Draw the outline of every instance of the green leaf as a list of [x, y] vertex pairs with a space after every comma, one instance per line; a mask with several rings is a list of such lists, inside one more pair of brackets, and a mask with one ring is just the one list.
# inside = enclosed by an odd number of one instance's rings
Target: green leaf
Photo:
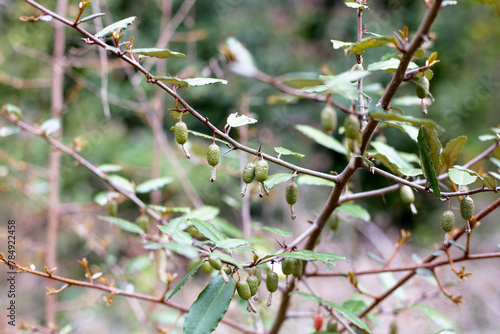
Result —
[[226, 234], [233, 237], [238, 238], [242, 238], [243, 234], [241, 230], [237, 227], [233, 225], [229, 222], [226, 220], [219, 217], [217, 217], [211, 220], [214, 225], [220, 230]]
[[283, 104], [294, 104], [298, 102], [299, 98], [296, 96], [288, 94], [280, 93], [278, 94], [274, 94], [267, 97], [266, 102], [266, 103], [270, 105]]
[[466, 251], [466, 248], [462, 245], [456, 241], [452, 239], [451, 240], [450, 238], [449, 243], [452, 245], [456, 247], [460, 250], [464, 252]]
[[98, 218], [104, 221], [110, 222], [111, 223], [126, 231], [133, 233], [139, 234], [143, 234], [144, 232], [141, 228], [134, 223], [128, 221], [120, 218], [114, 217], [103, 216], [99, 216]]
[[171, 242], [155, 243], [154, 242], [148, 244], [143, 247], [148, 250], [153, 250], [166, 249], [177, 254], [191, 259], [195, 259], [199, 257], [199, 253], [198, 249], [192, 246], [175, 242]]
[[[400, 64], [400, 60], [396, 58], [389, 58], [391, 59], [381, 61], [379, 62], [372, 63], [367, 67], [368, 71], [376, 71], [380, 70], [388, 72], [393, 72], [398, 68]], [[413, 62], [410, 62], [407, 69], [409, 70], [418, 68], [418, 65]]]
[[95, 35], [98, 38], [106, 38], [111, 37], [113, 32], [121, 28], [121, 32], [123, 32], [127, 27], [135, 21], [136, 17], [132, 16], [119, 21], [112, 24], [106, 27]]
[[425, 314], [429, 319], [442, 328], [449, 329], [453, 329], [453, 324], [447, 317], [435, 310], [425, 305], [419, 304], [409, 307], [412, 309], [418, 310]]
[[323, 262], [326, 266], [335, 266], [337, 260], [346, 261], [346, 258], [342, 256], [336, 254], [330, 253], [315, 252], [308, 250], [298, 250], [298, 251], [291, 253], [274, 254], [280, 256], [303, 260], [310, 262], [313, 261], [319, 261]]
[[371, 218], [369, 213], [367, 210], [360, 206], [355, 204], [345, 203], [335, 209], [338, 213], [339, 212], [347, 214], [361, 219], [367, 222], [370, 222]]
[[345, 155], [349, 154], [348, 150], [336, 139], [319, 130], [307, 125], [296, 125], [295, 128], [302, 133], [308, 137], [312, 139], [317, 143], [323, 146], [339, 153]]
[[177, 285], [168, 296], [167, 300], [170, 300], [184, 285], [198, 270], [202, 265], [203, 265], [204, 261], [200, 261]]
[[157, 205], [149, 204], [145, 207], [155, 211], [162, 214], [162, 215], [174, 213], [188, 213], [192, 210], [188, 207], [168, 207]]
[[56, 119], [49, 119], [45, 121], [40, 125], [40, 129], [46, 133], [46, 135], [50, 135], [52, 133], [56, 132], [60, 129], [61, 125], [61, 124], [60, 120]]
[[355, 314], [358, 313], [362, 312], [366, 307], [367, 306], [365, 302], [361, 300], [351, 299], [343, 303], [342, 307], [350, 312]]
[[86, 17], [85, 17], [78, 21], [78, 25], [85, 22], [95, 19], [99, 17], [105, 16], [107, 14], [103, 13], [98, 13], [90, 15]]
[[0, 137], [6, 137], [11, 135], [16, 134], [20, 132], [20, 128], [17, 126], [5, 126], [0, 128]]
[[274, 228], [266, 226], [265, 227], [264, 225], [263, 230], [269, 231], [273, 233], [277, 234], [283, 237], [289, 237], [293, 235], [293, 233], [289, 231], [284, 230], [279, 228]]
[[461, 171], [465, 171], [472, 175], [475, 175], [482, 180], [484, 178], [478, 174], [478, 173], [473, 170], [467, 168], [459, 165], [454, 165], [453, 168], [455, 168]]
[[134, 193], [134, 188], [131, 182], [128, 180], [118, 175], [108, 175], [106, 178], [112, 185], [117, 187], [128, 192]]
[[433, 121], [429, 119], [416, 118], [411, 116], [405, 116], [397, 114], [382, 113], [378, 112], [370, 115], [370, 117], [376, 120], [390, 120], [403, 122], [411, 124], [417, 126], [425, 126], [436, 127], [439, 131], [443, 130]]
[[298, 158], [302, 158], [306, 156], [303, 154], [297, 153], [282, 147], [274, 147], [275, 152], [282, 155], [293, 155]]
[[198, 208], [195, 209], [185, 215], [185, 218], [188, 219], [192, 218], [196, 218], [204, 220], [210, 220], [216, 218], [220, 211], [221, 210], [217, 207], [211, 206], [205, 205], [205, 206]]
[[[228, 254], [220, 252], [212, 252], [210, 255], [211, 257], [219, 259], [223, 262], [231, 264], [239, 268], [239, 269], [243, 269], [242, 264], [235, 259], [235, 258]], [[244, 249], [245, 247], [241, 248]]]
[[243, 239], [227, 238], [227, 239], [217, 242], [216, 241], [216, 246], [220, 248], [229, 249], [230, 249], [238, 248], [245, 245], [249, 243], [249, 241]]
[[413, 177], [415, 176], [422, 175], [423, 173], [422, 169], [418, 168], [400, 168], [399, 171], [402, 174], [409, 177]]
[[186, 55], [182, 53], [169, 50], [169, 49], [147, 48], [141, 48], [137, 49], [125, 50], [125, 52], [137, 54], [148, 57], [160, 58], [161, 59], [173, 57], [186, 57]]
[[355, 2], [354, 0], [346, 0], [345, 3], [346, 6], [350, 8], [366, 10], [369, 9], [369, 6]]
[[[323, 86], [315, 86], [324, 90], [329, 90], [333, 93], [337, 94], [349, 99], [355, 99], [359, 96], [360, 91], [353, 86], [353, 82], [354, 82], [371, 74], [369, 71], [349, 71], [334, 75], [326, 75], [319, 77], [323, 80], [324, 84]], [[304, 88], [304, 90], [308, 91], [308, 88]]]
[[297, 183], [299, 185], [308, 185], [323, 186], [334, 187], [335, 183], [332, 181], [327, 180], [317, 177], [309, 175], [302, 175], [298, 178]]
[[335, 40], [331, 40], [334, 49], [338, 49], [342, 48], [343, 49], [347, 49], [353, 45], [355, 43], [350, 42], [346, 42]]
[[442, 164], [440, 171], [440, 173], [444, 172], [451, 168], [458, 157], [461, 153], [466, 144], [467, 138], [466, 136], [461, 136], [456, 138], [449, 141], [445, 146], [440, 155], [440, 157]]
[[355, 43], [347, 49], [347, 54], [352, 53], [359, 55], [363, 54], [364, 51], [368, 49], [382, 46], [387, 44], [391, 42], [391, 37], [383, 36], [371, 33], [365, 33], [373, 36], [364, 38], [358, 42]]
[[257, 120], [252, 118], [245, 115], [238, 115], [238, 113], [233, 113], [228, 116], [227, 120], [227, 124], [232, 127], [238, 127], [250, 124], [253, 124], [257, 122]]
[[451, 181], [458, 185], [468, 185], [476, 181], [477, 180], [477, 176], [475, 175], [471, 175], [468, 171], [462, 170], [460, 170], [456, 168], [452, 168], [448, 170], [448, 175]]
[[421, 162], [424, 173], [425, 176], [431, 185], [433, 191], [436, 198], [440, 198], [440, 191], [438, 181], [434, 170], [433, 163], [430, 157], [430, 153], [424, 138], [423, 133], [423, 128], [420, 128], [418, 135], [418, 139], [417, 146], [419, 150]]
[[266, 188], [271, 189], [275, 186], [280, 183], [285, 182], [296, 176], [296, 175], [288, 173], [277, 173], [269, 176], [267, 180], [264, 183], [266, 187]]
[[183, 331], [186, 334], [204, 334], [211, 333], [215, 330], [225, 314], [233, 297], [234, 291], [234, 280], [230, 278], [229, 283], [225, 284], [222, 276], [216, 276], [206, 287], [200, 294], [195, 302], [191, 306], [185, 319]]
[[193, 225], [197, 228], [200, 233], [213, 242], [216, 243], [226, 239], [228, 238], [212, 224], [197, 218], [189, 218], [188, 220], [193, 223]]
[[370, 328], [358, 317], [353, 313], [343, 307], [337, 305], [332, 302], [324, 300], [317, 296], [302, 292], [291, 292], [291, 294], [296, 294], [313, 300], [335, 308], [341, 315], [347, 319], [352, 323], [358, 327], [371, 334]]
[[437, 176], [441, 168], [441, 164], [440, 155], [442, 147], [437, 134], [435, 127], [425, 126], [423, 128], [423, 135], [430, 152], [430, 156], [433, 162], [434, 170]]
[[[213, 136], [210, 136], [196, 131], [190, 130], [188, 130], [188, 132], [196, 136], [208, 139], [213, 140]], [[217, 142], [219, 142], [226, 145], [230, 145], [229, 144], [227, 141], [220, 139], [216, 137], [215, 140]]]
[[114, 191], [104, 191], [99, 193], [94, 197], [94, 201], [98, 204], [102, 206], [103, 206], [107, 205], [110, 199], [111, 198], [115, 198], [119, 197], [119, 193], [118, 193]]
[[[193, 239], [190, 234], [184, 231], [179, 230], [175, 230], [173, 234], [172, 235], [172, 239], [176, 242], [180, 244], [192, 245], [193, 243]], [[165, 227], [162, 225], [157, 225], [163, 227]]]
[[156, 76], [155, 79], [166, 82], [170, 84], [179, 86], [180, 87], [194, 87], [206, 85], [210, 84], [219, 83], [226, 85], [228, 80], [219, 79], [215, 78], [190, 78], [182, 79], [174, 77], [166, 76]]
[[5, 104], [7, 105], [3, 105], [1, 109], [2, 113], [6, 113], [9, 114], [10, 117], [13, 117], [17, 119], [18, 120], [22, 120], [25, 118], [24, 117], [20, 108], [14, 105], [10, 104]]
[[381, 154], [387, 158], [389, 162], [395, 165], [398, 169], [401, 168], [413, 168], [412, 164], [407, 161], [392, 147], [382, 142], [378, 141], [373, 141], [375, 142], [371, 142], [371, 144], [375, 149], [377, 153]]
[[136, 187], [136, 192], [139, 193], [148, 193], [163, 188], [174, 181], [174, 179], [170, 177], [162, 177], [158, 178], [152, 179], [140, 184]]
[[318, 73], [310, 72], [298, 72], [296, 73], [290, 73], [280, 76], [280, 78], [284, 84], [296, 88], [301, 88], [311, 86], [321, 85], [323, 82], [319, 77]]
[[104, 173], [117, 172], [121, 171], [123, 169], [122, 166], [114, 164], [103, 164], [98, 166], [99, 170]]

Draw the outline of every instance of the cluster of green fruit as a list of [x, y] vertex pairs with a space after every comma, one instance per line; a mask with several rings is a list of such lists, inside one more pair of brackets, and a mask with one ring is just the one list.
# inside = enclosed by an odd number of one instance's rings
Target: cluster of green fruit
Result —
[[243, 198], [245, 195], [248, 184], [252, 183], [255, 178], [258, 182], [259, 188], [259, 196], [263, 198], [264, 194], [269, 195], [269, 192], [263, 182], [267, 180], [269, 171], [269, 166], [267, 162], [261, 157], [257, 163], [251, 162], [247, 163], [243, 170], [242, 177], [244, 184], [240, 196]]
[[[471, 230], [469, 220], [473, 217], [474, 213], [474, 202], [472, 198], [467, 196], [460, 201], [460, 213], [462, 217], [466, 222], [466, 232], [470, 234]], [[446, 232], [444, 244], [447, 245], [448, 243], [447, 238], [449, 232], [453, 231], [455, 224], [455, 215], [451, 210], [447, 210], [442, 213], [441, 218], [441, 226], [444, 232]]]
[[[355, 151], [355, 146], [360, 144], [362, 139], [358, 117], [354, 114], [350, 114], [345, 118], [344, 123], [344, 130], [346, 137], [345, 145], [349, 149], [350, 153]], [[337, 115], [333, 107], [328, 103], [322, 110], [320, 115], [321, 123], [323, 130], [331, 135], [336, 129], [337, 125]]]

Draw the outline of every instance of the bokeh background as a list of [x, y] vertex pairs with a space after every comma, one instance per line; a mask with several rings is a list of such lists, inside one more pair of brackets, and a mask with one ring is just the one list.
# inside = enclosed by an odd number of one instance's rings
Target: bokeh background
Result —
[[[272, 146], [282, 146], [307, 155], [302, 159], [287, 157], [290, 162], [322, 171], [341, 171], [346, 164], [346, 158], [312, 142], [293, 128], [297, 123], [319, 127], [319, 114], [324, 105], [303, 99], [293, 104], [268, 104], [268, 97], [278, 90], [256, 80], [231, 73], [219, 49], [229, 36], [235, 37], [246, 46], [263, 72], [276, 76], [294, 72], [345, 72], [355, 63], [355, 57], [333, 49], [330, 40], [354, 41], [356, 34], [356, 13], [341, 1], [254, 1], [232, 0], [196, 1], [157, 0], [137, 1], [110, 0], [88, 8], [105, 12], [103, 26], [128, 16], [139, 17], [125, 32], [125, 40], [134, 35], [134, 47], [152, 47], [178, 11], [192, 6], [171, 36], [169, 48], [186, 54], [188, 58], [144, 63], [153, 65], [152, 72], [175, 75], [224, 77], [230, 84], [181, 89], [182, 97], [221, 129], [230, 113], [245, 110], [260, 121], [248, 131], [248, 145], [257, 148], [261, 142], [265, 153], [273, 153]], [[175, 122], [167, 110], [176, 106], [172, 98], [160, 92], [123, 62], [109, 55], [107, 65], [107, 103], [102, 104], [102, 65], [97, 48], [84, 44], [76, 31], [66, 29], [63, 142], [70, 145], [77, 135], [88, 143], [81, 154], [93, 164], [117, 164], [123, 167], [122, 175], [139, 183], [158, 175], [176, 178], [164, 191], [141, 199], [171, 207], [194, 207], [197, 201], [184, 190], [191, 187], [205, 205], [218, 206], [220, 223], [241, 238], [240, 155], [236, 151], [223, 156], [216, 183], [209, 183], [210, 168], [205, 162], [206, 139], [190, 136], [189, 148], [194, 157], [188, 161], [175, 143], [170, 128]], [[463, 134], [468, 136], [466, 148], [456, 163], [463, 164], [491, 145], [477, 138], [499, 124], [500, 86], [500, 20], [494, 6], [472, 1], [460, 1], [443, 9], [432, 29], [436, 41], [428, 51], [437, 51], [440, 62], [435, 68], [430, 90], [435, 98], [428, 115], [445, 129], [438, 135], [442, 143]], [[62, 157], [60, 223], [57, 246], [59, 275], [83, 279], [83, 270], [76, 260], [87, 257], [94, 272], [103, 271], [123, 289], [132, 283], [138, 293], [159, 294], [165, 271], [185, 275], [188, 260], [163, 254], [153, 256], [143, 249], [142, 240], [96, 218], [107, 211], [92, 201], [95, 195], [107, 189], [107, 185], [67, 156]], [[375, 333], [388, 333], [392, 322], [398, 325], [397, 333], [434, 333], [450, 322], [457, 333], [497, 333], [500, 310], [500, 288], [497, 278], [500, 272], [498, 259], [461, 263], [473, 276], [461, 283], [446, 265], [437, 270], [452, 294], [462, 295], [467, 304], [459, 308], [441, 294], [434, 281], [418, 275], [379, 307], [370, 318]], [[344, 216], [338, 232], [324, 231], [318, 250], [347, 256], [348, 263], [338, 263], [336, 270], [361, 270], [381, 266], [376, 258], [389, 259], [402, 227], [412, 233], [412, 238], [395, 259], [393, 265], [409, 265], [430, 254], [442, 239], [438, 216], [448, 206], [427, 194], [418, 194], [415, 205], [420, 213], [413, 215], [396, 193], [357, 202], [371, 213], [372, 223]], [[7, 219], [16, 219], [18, 262], [43, 268], [46, 243], [49, 146], [44, 140], [25, 132], [0, 139], [0, 238], [5, 241]], [[20, 1], [0, 0], [0, 106], [10, 102], [21, 108], [29, 125], [51, 118], [51, 84], [54, 29], [51, 23], [19, 21], [21, 15], [39, 15], [35, 9]], [[173, 326], [172, 333], [181, 333], [182, 319], [175, 310], [118, 296], [110, 308], [102, 300], [102, 292], [73, 287], [59, 294], [57, 325], [73, 333], [154, 333], [156, 328]], [[328, 187], [303, 186], [297, 206], [298, 220], [291, 221], [281, 185], [272, 190], [270, 198], [258, 199], [255, 189], [251, 189], [250, 209], [256, 245], [265, 252], [279, 249], [273, 234], [261, 230], [262, 226], [280, 227], [299, 234], [321, 209], [329, 193]], [[370, 8], [363, 16], [367, 31], [389, 36], [406, 25], [414, 33], [426, 10], [422, 1], [368, 1]], [[44, 279], [18, 274], [18, 319], [30, 324], [44, 325]], [[344, 278], [324, 278], [313, 281], [322, 298], [341, 304], [351, 299], [369, 303]], [[494, 252], [500, 244], [498, 214], [492, 213], [472, 235], [472, 252]], [[312, 333], [312, 317], [318, 306], [305, 300], [294, 299], [290, 312], [297, 317], [286, 322], [282, 333]], [[391, 185], [390, 181], [361, 170], [352, 181], [352, 191], [368, 190]], [[210, 278], [199, 273], [174, 300], [188, 307]], [[373, 294], [383, 293], [385, 285], [404, 274], [360, 276], [363, 287]], [[397, 129], [383, 131], [387, 143], [404, 152], [418, 152], [414, 143]], [[160, 115], [169, 146], [162, 149], [155, 144], [154, 133], [144, 114], [150, 110]], [[391, 77], [389, 73], [375, 72], [364, 81], [373, 87], [371, 110]], [[234, 301], [227, 316], [249, 325], [259, 322]], [[133, 221], [140, 213], [130, 201], [120, 202], [119, 217]], [[378, 60], [395, 50], [383, 46], [364, 53], [365, 65]], [[475, 195], [477, 211], [499, 197], [493, 193]], [[279, 298], [275, 299], [274, 308], [260, 307], [264, 326], [270, 326]], [[203, 124], [188, 116], [183, 119], [192, 130], [209, 134]], [[422, 117], [419, 105], [399, 105], [407, 115]], [[403, 84], [396, 97], [414, 96], [414, 84]], [[487, 161], [473, 167], [478, 171], [495, 170], [499, 167]], [[70, 0], [67, 17], [76, 17], [79, 2]], [[92, 33], [99, 30], [92, 21], [81, 25]], [[221, 324], [216, 332], [229, 333], [235, 331]], [[56, 0], [39, 2], [54, 10]], [[281, 167], [271, 166], [271, 173], [286, 172]], [[453, 199], [450, 206], [456, 210], [459, 201]], [[2, 116], [0, 126], [10, 125]], [[5, 308], [3, 290], [0, 307]], [[104, 117], [108, 106], [111, 118]]]

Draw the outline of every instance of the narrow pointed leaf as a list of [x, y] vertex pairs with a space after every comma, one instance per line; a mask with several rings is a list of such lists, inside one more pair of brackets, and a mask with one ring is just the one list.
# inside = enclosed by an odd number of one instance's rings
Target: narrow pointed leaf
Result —
[[200, 294], [195, 302], [191, 306], [185, 320], [183, 331], [186, 334], [202, 334], [211, 333], [215, 330], [225, 314], [228, 308], [234, 293], [234, 280], [230, 279], [227, 285], [224, 281], [222, 276], [216, 276], [206, 287]]
[[170, 177], [159, 177], [161, 178], [152, 179], [140, 184], [136, 187], [136, 192], [139, 193], [148, 193], [163, 188], [167, 185], [173, 183], [174, 179]]
[[461, 136], [456, 138], [449, 141], [445, 146], [443, 150], [440, 155], [441, 163], [442, 161], [442, 166], [440, 170], [441, 173], [446, 171], [451, 168], [458, 157], [461, 153], [466, 144], [467, 138], [466, 136]]
[[198, 270], [202, 265], [203, 265], [204, 261], [200, 261], [179, 283], [172, 291], [169, 295], [167, 299], [168, 300], [172, 298], [184, 285]]
[[296, 125], [295, 128], [302, 133], [308, 137], [312, 139], [317, 143], [323, 146], [339, 153], [345, 155], [349, 153], [345, 147], [336, 139], [319, 130], [307, 125]]
[[140, 227], [133, 223], [123, 219], [115, 217], [99, 216], [99, 219], [109, 222], [117, 226], [126, 231], [133, 233], [139, 234], [143, 234], [144, 232]]
[[[380, 70], [388, 72], [393, 72], [398, 68], [400, 64], [400, 60], [396, 58], [390, 58], [390, 59], [377, 62], [368, 65], [368, 71], [375, 71]], [[418, 65], [413, 62], [410, 62], [408, 66], [408, 70], [414, 69], [418, 68]]]
[[284, 230], [279, 228], [274, 228], [266, 226], [265, 227], [264, 225], [263, 230], [269, 231], [276, 234], [281, 236], [284, 237], [289, 237], [293, 235], [293, 233], [289, 231]]
[[215, 78], [190, 78], [182, 79], [173, 77], [165, 76], [158, 76], [154, 79], [169, 83], [173, 85], [176, 85], [180, 87], [193, 87], [206, 85], [210, 84], [219, 83], [226, 85], [228, 80], [219, 79]]
[[425, 176], [429, 182], [433, 190], [434, 194], [436, 198], [440, 198], [440, 191], [438, 181], [434, 169], [432, 160], [430, 157], [430, 152], [425, 141], [423, 134], [423, 128], [421, 128], [418, 134], [418, 138], [417, 146], [419, 150], [422, 167]]
[[92, 20], [106, 15], [105, 13], [96, 13], [83, 18], [77, 23], [79, 24]]
[[367, 222], [369, 222], [371, 219], [370, 215], [368, 211], [362, 207], [356, 204], [344, 203], [335, 210], [339, 212], [347, 214], [361, 219]]
[[98, 166], [99, 170], [104, 173], [117, 172], [121, 171], [123, 169], [122, 166], [114, 164], [103, 164]]
[[376, 149], [377, 153], [379, 153], [385, 156], [391, 163], [395, 165], [399, 168], [413, 168], [412, 164], [407, 161], [392, 147], [382, 142], [378, 141], [375, 141], [370, 144]]
[[295, 152], [292, 151], [282, 147], [274, 147], [275, 152], [282, 155], [293, 155], [298, 158], [302, 158], [306, 155]]
[[127, 50], [124, 52], [139, 54], [143, 56], [163, 59], [173, 57], [184, 57], [185, 59], [186, 55], [185, 54], [167, 49], [149, 48], [140, 48], [136, 49]]
[[424, 138], [429, 149], [431, 160], [432, 158], [435, 173], [438, 175], [441, 168], [441, 164], [440, 155], [442, 146], [438, 138], [437, 133], [435, 127], [427, 126], [423, 126], [423, 132]]
[[319, 261], [323, 262], [326, 266], [335, 266], [337, 260], [346, 261], [346, 258], [337, 254], [329, 253], [316, 252], [308, 250], [300, 250], [290, 253], [286, 253], [280, 254], [280, 256], [303, 260], [308, 261]]
[[132, 16], [119, 21], [112, 24], [106, 27], [95, 35], [96, 37], [101, 38], [107, 38], [112, 36], [112, 32], [117, 31], [115, 30], [121, 29], [122, 32], [131, 24], [135, 21], [136, 17]]
[[238, 115], [238, 113], [233, 113], [228, 116], [227, 120], [227, 124], [232, 127], [238, 127], [250, 124], [253, 124], [257, 122], [257, 120], [253, 118], [249, 117], [245, 115]]
[[56, 132], [60, 129], [61, 125], [61, 124], [60, 120], [56, 119], [49, 119], [45, 121], [40, 125], [40, 129], [44, 131], [47, 135], [50, 135], [52, 133]]
[[213, 242], [216, 243], [226, 239], [228, 238], [212, 224], [197, 218], [189, 218], [189, 221], [193, 223], [193, 225], [197, 228], [200, 233]]
[[134, 193], [134, 188], [131, 182], [128, 180], [118, 175], [109, 175], [108, 174], [107, 179], [112, 185], [117, 187], [128, 192]]
[[406, 116], [397, 114], [393, 114], [377, 112], [377, 113], [370, 114], [370, 117], [376, 120], [389, 120], [398, 121], [402, 122], [409, 123], [416, 126], [428, 126], [435, 127], [439, 130], [441, 131], [441, 127], [440, 127], [433, 121], [429, 119], [420, 118], [416, 118], [411, 116]]
[[336, 184], [332, 181], [309, 175], [302, 175], [298, 178], [297, 183], [299, 185], [306, 185], [325, 186], [332, 187]]
[[291, 179], [291, 178], [295, 176], [294, 174], [286, 173], [277, 173], [269, 176], [267, 180], [264, 182], [265, 186], [269, 189], [271, 189], [277, 185], [277, 184], [285, 182]]

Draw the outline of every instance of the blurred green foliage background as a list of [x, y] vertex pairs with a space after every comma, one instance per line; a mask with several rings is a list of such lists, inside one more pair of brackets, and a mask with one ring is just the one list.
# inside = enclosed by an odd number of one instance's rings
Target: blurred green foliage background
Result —
[[[249, 145], [256, 148], [262, 143], [264, 152], [273, 154], [273, 146], [282, 146], [307, 155], [304, 159], [285, 158], [294, 163], [325, 172], [342, 170], [346, 163], [345, 158], [313, 143], [293, 128], [295, 124], [304, 124], [319, 127], [319, 114], [324, 105], [305, 100], [289, 105], [268, 105], [267, 97], [278, 92], [268, 85], [229, 72], [218, 49], [230, 35], [242, 42], [254, 56], [260, 70], [274, 76], [295, 72], [346, 72], [355, 63], [355, 57], [333, 49], [330, 40], [354, 41], [356, 34], [355, 11], [346, 7], [342, 1], [269, 1], [216, 0], [197, 2], [172, 37], [169, 49], [186, 53], [187, 59], [173, 58], [166, 61], [166, 72], [172, 75], [217, 76], [220, 72], [230, 83], [226, 86], [215, 85], [179, 90], [184, 99], [221, 129], [228, 115], [239, 110], [243, 96], [248, 96], [250, 113], [260, 121], [249, 129]], [[128, 79], [135, 74], [123, 62], [108, 56], [110, 120], [105, 118], [100, 95], [100, 61], [96, 47], [84, 44], [76, 31], [66, 29], [65, 103], [62, 141], [69, 146], [77, 135], [89, 142], [81, 154], [93, 164], [113, 163], [124, 166], [122, 175], [138, 183], [150, 178], [153, 161], [162, 160], [161, 175], [178, 177], [171, 161], [153, 152], [153, 133], [147, 122], [134, 85], [141, 87], [152, 105], [163, 99], [166, 114], [163, 125], [179, 164], [204, 203], [221, 208], [220, 217], [240, 229], [240, 165], [237, 151], [223, 156], [216, 184], [209, 183], [210, 169], [203, 158], [209, 140], [191, 136], [189, 145], [194, 157], [188, 162], [174, 143], [170, 128], [175, 122], [166, 109], [174, 107], [175, 101], [166, 94], [160, 94], [143, 78], [135, 84]], [[478, 140], [478, 136], [499, 125], [500, 85], [500, 20], [493, 6], [468, 0], [443, 8], [432, 30], [436, 40], [428, 52], [438, 52], [439, 64], [434, 67], [431, 91], [435, 98], [428, 115], [446, 130], [439, 135], [442, 143], [463, 134], [470, 138], [457, 164], [465, 163], [490, 145]], [[76, 260], [85, 256], [101, 270], [123, 282], [131, 282], [139, 292], [150, 293], [158, 288], [156, 268], [138, 239], [111, 229], [95, 218], [106, 211], [93, 203], [93, 196], [108, 188], [103, 182], [65, 155], [62, 160], [61, 181], [62, 214], [58, 248], [60, 274], [70, 277], [84, 277]], [[53, 31], [52, 23], [19, 21], [21, 15], [39, 15], [36, 10], [21, 1], [0, 0], [0, 105], [11, 103], [21, 107], [29, 125], [50, 119]], [[48, 184], [46, 179], [49, 147], [45, 141], [25, 132], [0, 139], [0, 217], [3, 225], [9, 218], [18, 220], [19, 263], [32, 262], [43, 268], [45, 213]], [[349, 260], [341, 269], [368, 267], [377, 263], [365, 257], [368, 251], [385, 257], [402, 227], [413, 232], [413, 242], [398, 260], [408, 259], [414, 251], [424, 258], [442, 238], [437, 219], [446, 206], [430, 195], [417, 194], [418, 215], [413, 216], [395, 193], [358, 202], [370, 211], [375, 227], [356, 221], [343, 225], [335, 237], [326, 232], [318, 249], [345, 255]], [[178, 312], [140, 303], [144, 313], [153, 320], [146, 321], [135, 302], [120, 298], [108, 309], [100, 299], [100, 293], [73, 287], [60, 295], [59, 325], [70, 324], [82, 333], [91, 328], [101, 332], [140, 333], [152, 332], [152, 323], [170, 325], [176, 319]], [[495, 333], [499, 310], [500, 291], [493, 277], [499, 274], [499, 267], [487, 262], [471, 264], [475, 275], [456, 289], [469, 303], [460, 309], [438, 294], [430, 304], [438, 310], [453, 309], [445, 314], [455, 322], [458, 333]], [[306, 228], [305, 220], [314, 217], [326, 200], [329, 190], [323, 187], [303, 186], [296, 210], [300, 218], [292, 224], [283, 197], [284, 185], [279, 185], [265, 201], [252, 197], [251, 211], [257, 232], [262, 225], [279, 227], [299, 232]], [[125, 32], [125, 40], [134, 35], [134, 47], [153, 47], [160, 34], [162, 0], [134, 1], [101, 1], [104, 25], [129, 16], [139, 17]], [[362, 14], [367, 31], [389, 36], [406, 25], [413, 34], [426, 11], [423, 2], [411, 0], [368, 1], [370, 9]], [[23, 321], [43, 322], [43, 280], [24, 276], [18, 287], [24, 291], [20, 306]], [[474, 234], [474, 251], [492, 250], [499, 243], [497, 217], [493, 214]], [[182, 191], [182, 180], [176, 179], [161, 195], [161, 203], [167, 206], [193, 206], [192, 200]], [[375, 189], [393, 183], [362, 170], [352, 181], [353, 191]], [[396, 128], [384, 132], [387, 143], [402, 151], [416, 153], [416, 145]], [[389, 73], [375, 72], [364, 80], [366, 85], [381, 83], [380, 88], [370, 92], [372, 110], [391, 77]], [[404, 313], [395, 321], [412, 328], [422, 323], [424, 334], [438, 328], [410, 311], [409, 315]], [[396, 51], [386, 46], [369, 50], [363, 55], [365, 67]], [[131, 202], [120, 203], [120, 216], [133, 221], [139, 212]], [[184, 118], [190, 129], [211, 135], [201, 123], [188, 116]], [[498, 195], [489, 193], [477, 195], [477, 208], [483, 208]], [[406, 82], [395, 97], [414, 96], [415, 85]], [[420, 106], [401, 106], [406, 115], [422, 116]], [[188, 307], [199, 290], [184, 292], [181, 301]], [[350, 297], [351, 291], [326, 296], [339, 303]], [[184, 268], [187, 261], [169, 259], [169, 268]], [[409, 294], [415, 296], [428, 288], [418, 281]], [[70, 1], [68, 17], [76, 17], [78, 1]], [[385, 332], [390, 320], [382, 311], [380, 333]], [[97, 31], [92, 21], [81, 25], [90, 32]], [[368, 287], [380, 292], [380, 283], [366, 281]], [[486, 163], [476, 168], [493, 171], [496, 166]], [[172, 1], [173, 14], [185, 1]], [[273, 250], [278, 248], [271, 236], [265, 235]], [[300, 323], [311, 330], [312, 320], [305, 319]], [[39, 1], [52, 9], [56, 1]], [[276, 166], [271, 166], [271, 173], [286, 171]], [[414, 333], [400, 325], [400, 333]], [[196, 279], [201, 287], [207, 280], [201, 277]], [[286, 330], [293, 332], [294, 325], [290, 321]], [[349, 101], [338, 97], [339, 102], [349, 105]], [[272, 321], [272, 314], [265, 314], [266, 321]], [[485, 306], [485, 295], [493, 301]], [[451, 201], [452, 208], [457, 208], [458, 201]], [[9, 124], [0, 117], [0, 126]], [[150, 202], [148, 195], [140, 198]], [[230, 133], [238, 138], [237, 130]]]

